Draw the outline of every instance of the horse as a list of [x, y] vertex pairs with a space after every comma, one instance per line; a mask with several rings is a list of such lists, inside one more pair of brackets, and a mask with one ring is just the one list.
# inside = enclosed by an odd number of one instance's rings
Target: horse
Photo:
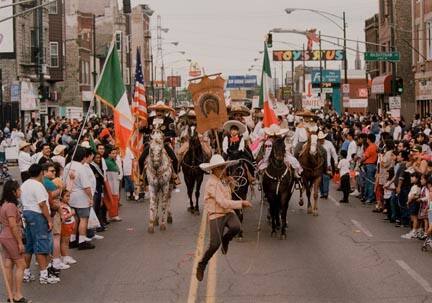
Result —
[[[302, 199], [303, 191], [305, 188], [308, 202], [307, 206], [308, 208], [308, 214], [313, 214], [313, 216], [318, 216], [318, 193], [323, 171], [326, 169], [326, 152], [322, 146], [318, 144], [318, 139], [317, 135], [313, 134], [309, 136], [307, 143], [306, 141], [297, 157], [303, 169], [301, 177], [303, 186], [300, 187], [300, 199]], [[311, 196], [313, 190], [313, 203], [311, 206]]]
[[[200, 190], [204, 175], [204, 171], [198, 166], [207, 160], [198, 137], [195, 127], [191, 126], [188, 131], [189, 142], [189, 146], [187, 151], [184, 156], [181, 165], [189, 199], [190, 205], [187, 210], [193, 214], [200, 215], [199, 202]], [[194, 207], [193, 200], [193, 192], [195, 188], [195, 197], [196, 201]]]
[[277, 228], [281, 227], [280, 239], [286, 239], [287, 219], [287, 212], [293, 191], [294, 183], [294, 170], [288, 165], [286, 165], [284, 160], [286, 151], [284, 140], [285, 139], [279, 138], [273, 144], [269, 159], [269, 164], [263, 173], [262, 186], [264, 194], [270, 206], [271, 225], [272, 225], [271, 237], [275, 236]]
[[148, 233], [154, 233], [154, 226], [159, 225], [159, 219], [158, 214], [159, 210], [159, 206], [161, 206], [161, 215], [160, 230], [162, 231], [166, 230], [167, 218], [169, 224], [173, 221], [170, 213], [169, 215], [171, 192], [171, 186], [170, 182], [172, 177], [173, 171], [170, 159], [164, 147], [164, 136], [162, 132], [158, 130], [154, 130], [150, 138], [149, 149], [149, 154], [146, 160], [145, 170], [149, 187], [150, 200]]

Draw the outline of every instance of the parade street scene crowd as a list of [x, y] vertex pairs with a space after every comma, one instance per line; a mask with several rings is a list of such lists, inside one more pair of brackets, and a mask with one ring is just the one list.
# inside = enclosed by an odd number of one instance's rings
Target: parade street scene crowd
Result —
[[432, 0], [289, 0], [259, 1], [53, 0], [0, 0], [0, 302], [124, 303], [178, 303], [274, 303], [417, 303], [432, 302], [432, 199]]

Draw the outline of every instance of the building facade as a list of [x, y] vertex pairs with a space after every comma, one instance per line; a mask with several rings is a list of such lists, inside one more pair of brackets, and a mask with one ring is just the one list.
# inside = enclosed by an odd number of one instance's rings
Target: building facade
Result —
[[412, 63], [415, 81], [415, 95], [417, 111], [421, 116], [424, 116], [431, 113], [432, 107], [432, 0], [412, 0], [412, 45], [418, 51], [413, 51], [412, 56]]
[[379, 0], [378, 28], [379, 34], [379, 51], [386, 52], [396, 51], [400, 53], [400, 60], [394, 64], [387, 61], [383, 61], [379, 62], [379, 75], [372, 78], [371, 91], [371, 95], [369, 99], [370, 108], [375, 110], [379, 113], [385, 113], [390, 110], [389, 103], [389, 98], [395, 94], [392, 88], [392, 80], [394, 76], [398, 77], [403, 79], [404, 89], [401, 98], [401, 106], [400, 111], [404, 119], [409, 121], [413, 119], [416, 112], [416, 106], [414, 88], [414, 77], [412, 69], [412, 49], [410, 43], [412, 39], [411, 25], [412, 21], [411, 10], [412, 12], [412, 5], [411, 1], [401, 0]]

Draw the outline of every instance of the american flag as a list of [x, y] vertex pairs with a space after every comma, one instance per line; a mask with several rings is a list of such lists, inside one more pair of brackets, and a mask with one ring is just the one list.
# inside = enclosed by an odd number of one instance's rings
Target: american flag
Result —
[[138, 50], [137, 48], [136, 59], [135, 81], [134, 96], [132, 106], [132, 111], [135, 116], [142, 119], [147, 119], [147, 106], [145, 94], [144, 78], [143, 77], [141, 60], [139, 48]]
[[136, 58], [135, 84], [134, 91], [134, 96], [132, 104], [132, 112], [136, 118], [134, 125], [133, 131], [129, 142], [130, 148], [137, 160], [141, 154], [143, 150], [143, 134], [139, 130], [142, 125], [146, 123], [147, 119], [147, 106], [146, 102], [144, 81], [141, 62], [139, 49], [137, 49]]

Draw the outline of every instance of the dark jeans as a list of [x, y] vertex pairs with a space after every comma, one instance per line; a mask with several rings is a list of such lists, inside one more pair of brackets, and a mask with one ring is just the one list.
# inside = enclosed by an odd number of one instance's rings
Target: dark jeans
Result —
[[[209, 246], [207, 250], [204, 254], [200, 263], [201, 265], [206, 266], [211, 258], [219, 248], [222, 240], [225, 243], [230, 241], [240, 232], [241, 224], [236, 214], [234, 213], [228, 213], [226, 216], [220, 217], [216, 219], [210, 220], [210, 241]], [[228, 230], [224, 235], [225, 226]]]
[[101, 224], [101, 226], [105, 225], [107, 221], [106, 219], [107, 211], [105, 206], [102, 200], [102, 193], [98, 192], [95, 192], [93, 202], [94, 200], [93, 207], [94, 209], [99, 221]]
[[329, 192], [330, 180], [330, 175], [326, 174], [322, 174], [322, 178], [320, 186], [320, 192], [321, 196], [328, 196]]
[[366, 201], [370, 203], [374, 201], [375, 201], [374, 186], [376, 171], [376, 165], [372, 164], [368, 164], [366, 165], [365, 166], [365, 174], [366, 172], [365, 179], [366, 177], [365, 184], [365, 191], [364, 193]]
[[343, 201], [348, 202], [348, 200], [350, 192], [350, 175], [348, 174], [344, 174], [341, 178], [341, 189], [343, 193]]
[[409, 225], [410, 223], [410, 216], [409, 209], [407, 206], [408, 196], [410, 189], [410, 187], [402, 187], [400, 192], [398, 195], [398, 204], [400, 208], [401, 218], [401, 224], [404, 225]]
[[394, 222], [401, 219], [401, 212], [398, 201], [398, 196], [394, 193], [393, 193], [390, 199], [390, 210], [391, 208], [390, 214], [391, 212], [390, 219], [393, 223]]

